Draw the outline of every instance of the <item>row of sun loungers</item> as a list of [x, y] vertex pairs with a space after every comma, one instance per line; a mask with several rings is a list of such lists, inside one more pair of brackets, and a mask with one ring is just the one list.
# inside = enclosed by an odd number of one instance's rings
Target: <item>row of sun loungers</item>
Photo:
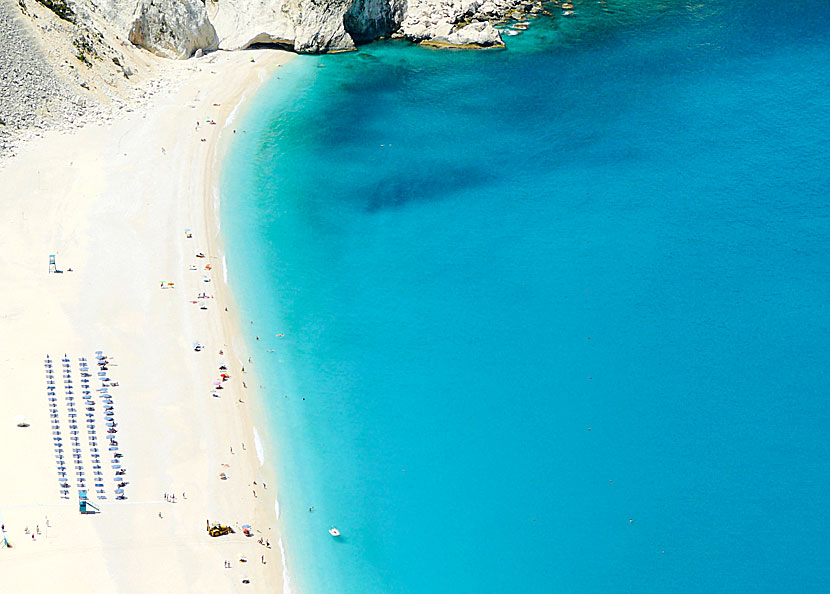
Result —
[[[121, 462], [122, 455], [119, 450], [113, 400], [110, 388], [119, 385], [108, 377], [110, 360], [100, 351], [96, 351], [94, 366], [84, 357], [78, 357], [77, 364], [78, 383], [80, 390], [76, 392], [72, 362], [66, 354], [61, 360], [64, 407], [59, 407], [55, 367], [49, 354], [44, 361], [46, 387], [60, 495], [64, 499], [70, 499], [70, 490], [73, 485], [80, 491], [94, 490], [99, 501], [107, 499], [107, 492], [104, 468], [108, 463], [111, 467], [114, 486], [112, 491], [116, 500], [127, 499], [123, 488], [127, 485], [126, 472]], [[64, 440], [60, 408], [65, 410], [68, 429], [68, 445]], [[70, 452], [75, 478], [71, 478], [68, 471], [67, 457]], [[106, 433], [99, 435], [98, 420], [102, 414]], [[81, 436], [83, 431], [87, 434], [83, 446]], [[98, 438], [107, 440], [106, 447]], [[85, 459], [90, 463], [88, 467], [84, 464]], [[93, 383], [100, 386], [93, 389]], [[105, 456], [112, 456], [108, 462]]]

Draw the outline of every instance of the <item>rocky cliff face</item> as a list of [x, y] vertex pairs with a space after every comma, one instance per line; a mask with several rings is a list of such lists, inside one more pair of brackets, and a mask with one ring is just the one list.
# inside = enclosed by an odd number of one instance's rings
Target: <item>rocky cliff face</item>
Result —
[[356, 42], [366, 42], [390, 36], [397, 31], [403, 21], [408, 5], [408, 0], [353, 0], [344, 16], [345, 28]]
[[257, 43], [277, 44], [298, 52], [317, 53], [354, 49], [355, 44], [389, 36], [402, 37], [413, 41], [463, 47], [488, 47], [502, 45], [500, 34], [490, 23], [518, 9], [531, 9], [526, 0], [27, 0], [39, 2], [63, 19], [82, 25], [95, 16], [118, 35], [156, 54], [171, 58], [188, 58], [198, 51], [206, 52], [215, 49], [241, 49]]
[[210, 50], [218, 47], [218, 39], [214, 26], [210, 23], [204, 4], [199, 0], [141, 0], [134, 12], [134, 17], [128, 33], [129, 40], [134, 44], [166, 57], [175, 58], [188, 58], [198, 50]]
[[256, 43], [275, 43], [298, 52], [311, 53], [351, 50], [358, 43], [392, 35], [402, 20], [407, 0], [219, 0], [212, 11], [211, 19], [218, 33], [220, 49], [241, 49]]
[[274, 44], [293, 49], [295, 34], [295, 24], [289, 13], [287, 6], [273, 0], [221, 0], [215, 3], [209, 1], [208, 8], [210, 18], [217, 32], [219, 48], [231, 50], [244, 48], [250, 45], [259, 43]]

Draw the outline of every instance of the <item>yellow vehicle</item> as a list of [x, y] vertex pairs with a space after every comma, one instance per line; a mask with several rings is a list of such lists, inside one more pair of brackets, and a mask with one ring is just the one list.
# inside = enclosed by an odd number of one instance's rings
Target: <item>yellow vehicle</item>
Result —
[[215, 523], [211, 525], [208, 520], [207, 527], [207, 531], [211, 537], [217, 537], [225, 535], [234, 533], [233, 529], [228, 526], [222, 525], [219, 523]]

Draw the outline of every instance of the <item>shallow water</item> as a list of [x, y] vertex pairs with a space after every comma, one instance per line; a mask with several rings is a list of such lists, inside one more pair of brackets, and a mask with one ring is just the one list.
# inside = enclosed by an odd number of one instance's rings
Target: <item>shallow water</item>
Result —
[[[371, 44], [350, 55], [298, 58], [284, 68], [250, 106], [225, 165], [222, 213], [230, 274], [267, 399], [292, 587], [308, 594], [396, 592], [768, 592], [826, 590], [830, 585], [826, 390], [828, 354], [828, 218], [830, 107], [830, 4], [818, 2], [719, 2], [704, 4], [578, 3], [575, 18], [539, 19], [502, 52], [439, 52], [391, 42]], [[337, 541], [326, 532], [334, 524], [344, 533]]]

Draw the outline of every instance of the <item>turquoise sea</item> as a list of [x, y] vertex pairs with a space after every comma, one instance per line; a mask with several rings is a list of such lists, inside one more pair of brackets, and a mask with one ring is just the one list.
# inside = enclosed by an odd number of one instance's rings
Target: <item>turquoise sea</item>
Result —
[[[283, 68], [248, 105], [223, 168], [222, 218], [229, 272], [269, 412], [259, 423], [274, 438], [268, 461], [276, 470], [292, 591], [307, 594], [773, 593], [830, 592], [830, 457], [828, 389], [830, 354], [830, 3], [822, 1], [576, 2], [574, 17], [540, 17], [503, 52], [432, 51], [397, 42], [373, 43], [349, 55], [298, 58]], [[338, 540], [326, 532], [333, 525], [344, 533]]]

